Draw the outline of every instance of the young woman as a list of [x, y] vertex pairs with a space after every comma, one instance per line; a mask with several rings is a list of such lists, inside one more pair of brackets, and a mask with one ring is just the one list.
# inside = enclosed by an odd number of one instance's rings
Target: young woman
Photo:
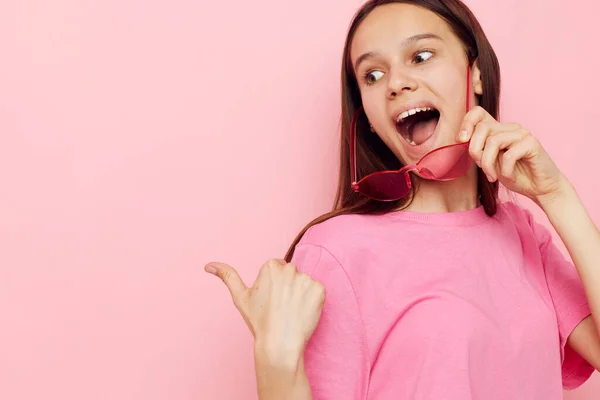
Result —
[[[210, 263], [205, 270], [219, 276], [230, 289], [233, 299], [255, 337], [256, 369], [260, 399], [461, 399], [562, 399], [562, 389], [580, 386], [600, 364], [599, 316], [600, 310], [600, 234], [586, 212], [576, 192], [534, 136], [519, 124], [497, 122], [500, 78], [496, 55], [473, 14], [458, 0], [370, 0], [358, 11], [349, 30], [343, 58], [341, 170], [335, 210], [313, 221], [297, 238], [284, 260], [272, 260], [265, 264], [252, 288], [246, 288], [233, 268], [223, 263]], [[514, 202], [498, 202], [498, 183], [533, 200], [544, 211], [565, 244], [575, 264], [568, 262], [553, 244], [550, 233]]]

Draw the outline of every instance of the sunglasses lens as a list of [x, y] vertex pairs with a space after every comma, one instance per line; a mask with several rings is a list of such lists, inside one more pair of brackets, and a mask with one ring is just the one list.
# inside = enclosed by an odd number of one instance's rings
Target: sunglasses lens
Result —
[[418, 164], [418, 171], [420, 175], [427, 179], [442, 180], [449, 180], [457, 178], [464, 175], [469, 169], [472, 160], [468, 151], [468, 143], [455, 145], [440, 148], [426, 155]]
[[358, 183], [358, 191], [363, 194], [375, 200], [382, 201], [394, 201], [402, 198], [407, 195], [410, 189], [410, 180], [407, 173], [399, 173], [396, 171], [383, 171], [369, 175]]

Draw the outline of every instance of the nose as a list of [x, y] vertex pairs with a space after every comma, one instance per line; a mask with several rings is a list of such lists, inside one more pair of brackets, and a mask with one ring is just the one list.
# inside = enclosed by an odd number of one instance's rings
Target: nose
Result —
[[391, 76], [388, 82], [387, 95], [388, 99], [393, 100], [403, 92], [411, 92], [416, 90], [418, 86], [417, 81], [406, 71], [402, 69], [398, 68], [390, 72]]

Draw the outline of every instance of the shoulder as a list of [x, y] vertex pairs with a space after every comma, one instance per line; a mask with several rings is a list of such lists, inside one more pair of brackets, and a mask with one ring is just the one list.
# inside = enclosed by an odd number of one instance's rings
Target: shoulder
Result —
[[518, 226], [526, 226], [532, 228], [535, 222], [535, 220], [531, 211], [512, 201], [507, 201], [498, 203], [497, 218], [506, 219]]
[[519, 232], [529, 234], [533, 236], [540, 246], [552, 240], [552, 236], [549, 229], [537, 221], [532, 212], [528, 209], [523, 207], [512, 201], [499, 203], [498, 212], [498, 217], [509, 220], [515, 226]]
[[509, 217], [515, 217], [520, 218], [524, 220], [529, 220], [531, 217], [531, 212], [525, 208], [513, 201], [498, 202], [498, 213], [505, 215]]
[[341, 268], [351, 276], [359, 259], [363, 259], [370, 242], [375, 235], [374, 231], [382, 222], [381, 218], [375, 215], [346, 214], [333, 217], [310, 227], [296, 245], [294, 252], [295, 258], [302, 259], [310, 256], [319, 266], [309, 270], [323, 269], [325, 264], [331, 268]]
[[353, 214], [346, 214], [333, 217], [322, 222], [314, 225], [309, 228], [299, 243], [305, 245], [311, 244], [324, 247], [328, 249], [333, 249], [350, 245], [356, 241], [363, 235], [370, 224], [373, 216]]

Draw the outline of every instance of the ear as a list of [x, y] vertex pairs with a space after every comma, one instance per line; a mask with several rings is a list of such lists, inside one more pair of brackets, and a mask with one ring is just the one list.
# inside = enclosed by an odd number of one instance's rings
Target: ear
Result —
[[483, 93], [483, 85], [482, 81], [481, 72], [478, 66], [478, 60], [475, 60], [474, 64], [473, 62], [471, 77], [473, 90], [475, 94], [480, 95], [484, 94]]

